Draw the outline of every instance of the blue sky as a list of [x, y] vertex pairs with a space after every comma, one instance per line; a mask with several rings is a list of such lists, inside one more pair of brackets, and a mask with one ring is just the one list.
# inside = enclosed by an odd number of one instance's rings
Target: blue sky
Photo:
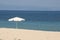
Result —
[[46, 11], [60, 11], [60, 0], [0, 0], [0, 10], [33, 10]]

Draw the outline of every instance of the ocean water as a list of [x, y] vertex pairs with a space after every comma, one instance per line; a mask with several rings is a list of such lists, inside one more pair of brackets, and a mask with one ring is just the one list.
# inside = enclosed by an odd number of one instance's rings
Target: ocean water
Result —
[[21, 17], [27, 19], [23, 22], [18, 22], [18, 28], [21, 29], [26, 29], [35, 30], [39, 30], [52, 31], [60, 31], [60, 11], [17, 11], [9, 10], [11, 11], [7, 10], [0, 10], [0, 28], [16, 28], [16, 22], [9, 22], [8, 19], [13, 17], [17, 17], [15, 16]]

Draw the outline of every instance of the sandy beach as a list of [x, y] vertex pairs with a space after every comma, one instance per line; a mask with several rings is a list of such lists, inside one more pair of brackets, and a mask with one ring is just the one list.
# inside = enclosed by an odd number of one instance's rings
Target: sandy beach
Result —
[[0, 40], [60, 40], [60, 32], [56, 32], [48, 31], [43, 31], [31, 30], [22, 29], [18, 29], [6, 28], [0, 28]]

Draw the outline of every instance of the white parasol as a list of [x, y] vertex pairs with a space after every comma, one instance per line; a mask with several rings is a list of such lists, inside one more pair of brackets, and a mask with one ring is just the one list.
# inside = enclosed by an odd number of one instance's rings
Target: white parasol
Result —
[[16, 23], [16, 30], [18, 27], [17, 22], [21, 21], [19, 22], [24, 21], [26, 20], [24, 18], [16, 17], [15, 17], [13, 18], [8, 19], [8, 21], [15, 21]]

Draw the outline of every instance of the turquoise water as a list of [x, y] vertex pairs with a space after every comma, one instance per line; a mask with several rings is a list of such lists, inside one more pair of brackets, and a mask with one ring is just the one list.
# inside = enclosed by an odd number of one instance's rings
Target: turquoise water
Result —
[[[28, 22], [18, 22], [18, 28], [21, 29], [26, 29], [35, 30], [39, 30], [52, 31], [60, 31], [60, 22], [45, 22], [47, 21], [43, 22], [40, 21], [36, 22], [30, 22], [26, 21]], [[0, 27], [3, 28], [16, 28], [16, 22], [3, 21], [0, 22]]]

